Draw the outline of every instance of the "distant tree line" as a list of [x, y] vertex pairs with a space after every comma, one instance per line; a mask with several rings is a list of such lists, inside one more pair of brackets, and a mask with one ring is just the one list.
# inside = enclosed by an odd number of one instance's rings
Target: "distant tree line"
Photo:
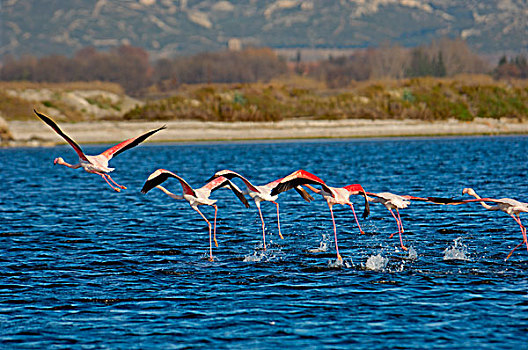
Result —
[[487, 63], [476, 54], [472, 52], [465, 42], [460, 39], [450, 39], [444, 38], [428, 45], [409, 49], [398, 46], [383, 45], [378, 48], [359, 51], [348, 57], [330, 58], [311, 71], [309, 74], [319, 79], [326, 81], [327, 85], [333, 87], [343, 87], [354, 81], [361, 81], [373, 79], [396, 79], [428, 76], [443, 77], [466, 73], [474, 74], [489, 73], [490, 69]]
[[5, 57], [0, 72], [0, 79], [6, 81], [12, 81], [23, 80], [37, 82], [105, 81], [119, 83], [127, 93], [137, 93], [150, 84], [152, 70], [147, 52], [141, 48], [129, 46], [121, 46], [107, 52], [101, 52], [92, 47], [83, 48], [77, 52], [73, 58], [57, 55], [46, 56], [38, 59], [32, 56], [23, 56], [17, 60], [12, 57]]
[[204, 53], [185, 57], [165, 58], [152, 62], [144, 49], [130, 46], [121, 46], [106, 52], [98, 51], [92, 47], [82, 48], [71, 58], [59, 55], [54, 55], [38, 58], [31, 56], [23, 56], [19, 58], [4, 55], [0, 69], [0, 79], [6, 81], [24, 80], [38, 82], [106, 81], [120, 84], [128, 94], [139, 95], [152, 87], [157, 91], [169, 91], [183, 84], [206, 83], [237, 83], [266, 82], [283, 74], [304, 74], [325, 82], [331, 88], [347, 87], [351, 82], [375, 79], [399, 79], [425, 76], [448, 77], [463, 73], [475, 74], [492, 73], [495, 78], [528, 78], [528, 66], [526, 57], [520, 56], [509, 59], [504, 55], [495, 69], [491, 69], [485, 61], [472, 51], [462, 39], [449, 39], [445, 38], [417, 48], [406, 48], [396, 45], [384, 44], [377, 48], [359, 50], [350, 56], [330, 57], [326, 60], [309, 64], [303, 61], [299, 54], [294, 62], [289, 62], [277, 56], [273, 50], [268, 48], [249, 48], [239, 51], [226, 51], [211, 53]]
[[283, 74], [287, 72], [286, 62], [278, 58], [272, 50], [267, 48], [250, 48], [235, 52], [227, 51], [223, 52], [198, 54], [194, 56], [169, 59], [161, 59], [151, 64], [147, 52], [141, 48], [129, 46], [121, 46], [108, 52], [102, 52], [90, 47], [81, 49], [71, 58], [59, 55], [54, 55], [38, 58], [31, 56], [24, 56], [18, 59], [8, 56], [4, 58], [0, 73], [0, 79], [4, 81], [62, 82], [81, 81], [92, 81], [96, 80], [114, 82], [120, 84], [128, 94], [136, 95], [140, 94], [153, 84], [161, 90], [175, 89], [179, 84], [206, 83], [223, 83], [267, 81], [273, 77]]
[[154, 74], [153, 79], [159, 90], [167, 90], [175, 88], [180, 84], [209, 83], [246, 83], [262, 81], [266, 82], [275, 77], [287, 73], [288, 69], [285, 61], [281, 59], [269, 48], [248, 48], [240, 51], [225, 51], [213, 53], [203, 53], [192, 56], [158, 60], [154, 66]]
[[493, 73], [494, 77], [498, 79], [511, 78], [524, 79], [528, 79], [528, 61], [525, 55], [519, 55], [509, 59], [505, 56], [501, 57], [498, 64]]

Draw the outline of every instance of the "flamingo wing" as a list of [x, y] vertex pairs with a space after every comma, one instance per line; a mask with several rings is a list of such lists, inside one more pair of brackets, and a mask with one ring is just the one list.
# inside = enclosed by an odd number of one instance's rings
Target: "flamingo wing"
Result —
[[226, 187], [230, 188], [240, 201], [248, 208], [250, 207], [249, 203], [246, 198], [238, 187], [227, 178], [223, 176], [220, 176], [210, 181], [204, 186], [202, 188], [208, 189], [211, 193], [222, 187]]
[[196, 197], [196, 194], [194, 190], [184, 179], [177, 175], [167, 170], [163, 169], [158, 169], [150, 175], [141, 190], [141, 193], [145, 194], [153, 188], [159, 185], [164, 182], [170, 177], [176, 178], [180, 183], [182, 187], [184, 194], [191, 195]]
[[355, 194], [353, 195], [361, 194], [364, 198], [365, 203], [365, 207], [364, 211], [362, 215], [363, 218], [367, 218], [370, 214], [370, 205], [368, 200], [367, 193], [364, 189], [360, 184], [352, 184], [350, 185], [344, 187], [344, 188], [349, 191], [350, 194]]
[[251, 191], [260, 193], [261, 191], [257, 188], [247, 179], [241, 175], [233, 171], [229, 170], [225, 169], [227, 170], [222, 170], [217, 172], [210, 178], [206, 181], [210, 181], [214, 179], [219, 177], [223, 177], [229, 180], [231, 180], [236, 177], [236, 178], [240, 178], [245, 184], [247, 188]]
[[50, 118], [34, 110], [34, 111], [39, 118], [49, 126], [59, 135], [69, 143], [78, 155], [80, 159], [84, 160], [89, 162], [89, 161], [79, 145], [72, 139], [62, 131], [56, 123]]
[[120, 143], [108, 149], [101, 154], [105, 156], [109, 161], [113, 156], [116, 156], [121, 153], [138, 145], [157, 132], [166, 128], [165, 124], [164, 126], [160, 127], [160, 128], [149, 131], [141, 135], [134, 138], [131, 138]]
[[326, 185], [324, 181], [319, 178], [315, 175], [303, 170], [298, 170], [289, 175], [285, 177], [272, 189], [271, 194], [273, 196], [297, 187], [302, 185], [309, 184], [320, 185], [327, 192], [333, 194], [330, 188]]

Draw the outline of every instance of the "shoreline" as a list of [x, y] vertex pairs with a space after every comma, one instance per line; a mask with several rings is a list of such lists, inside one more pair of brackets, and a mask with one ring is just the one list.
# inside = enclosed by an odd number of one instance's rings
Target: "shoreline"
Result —
[[[146, 142], [166, 143], [229, 142], [307, 140], [353, 139], [362, 138], [428, 137], [495, 135], [519, 135], [528, 134], [528, 121], [485, 119], [479, 118], [470, 122], [463, 122], [455, 120], [437, 121], [432, 122], [417, 120], [375, 120], [357, 119], [335, 120], [287, 120], [279, 122], [236, 122], [232, 123], [189, 121], [132, 122], [126, 121], [96, 121], [60, 124], [61, 129], [80, 144], [117, 143], [166, 124], [168, 128], [153, 136]], [[12, 121], [7, 123], [15, 140], [8, 143], [7, 147], [48, 146], [67, 143], [46, 125], [37, 119], [33, 121]]]

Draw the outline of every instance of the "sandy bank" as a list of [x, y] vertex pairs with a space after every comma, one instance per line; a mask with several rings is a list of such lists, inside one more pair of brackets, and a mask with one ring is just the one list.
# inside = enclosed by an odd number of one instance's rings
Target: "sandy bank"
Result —
[[[184, 142], [195, 141], [285, 139], [324, 138], [388, 137], [393, 136], [427, 136], [491, 134], [528, 134], [528, 122], [519, 122], [511, 120], [478, 119], [472, 122], [461, 122], [454, 120], [434, 122], [428, 122], [412, 120], [369, 120], [356, 119], [331, 121], [323, 120], [289, 120], [273, 123], [226, 123], [183, 121], [155, 122], [113, 122], [103, 121], [95, 122], [63, 123], [59, 125], [69, 135], [80, 143], [111, 143], [123, 140], [160, 126], [166, 124], [168, 128], [152, 137], [151, 141], [159, 141]], [[42, 144], [65, 143], [51, 129], [39, 120], [33, 121], [17, 121], [9, 122], [10, 131], [19, 144]]]

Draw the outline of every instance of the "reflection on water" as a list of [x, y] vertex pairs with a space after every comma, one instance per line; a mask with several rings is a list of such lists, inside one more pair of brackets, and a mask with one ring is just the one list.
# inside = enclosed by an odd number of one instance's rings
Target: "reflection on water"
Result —
[[[279, 347], [324, 348], [497, 348], [525, 348], [528, 329], [528, 252], [519, 248], [506, 263], [504, 257], [521, 239], [520, 230], [507, 214], [485, 211], [480, 205], [444, 206], [416, 203], [401, 212], [405, 226], [404, 243], [411, 249], [402, 252], [397, 236], [390, 239], [396, 225], [383, 206], [372, 206], [369, 219], [359, 219], [367, 234], [359, 234], [351, 211], [344, 206], [334, 206], [342, 262], [336, 262], [331, 219], [327, 204], [321, 199], [306, 204], [296, 193], [283, 193], [280, 198], [283, 241], [276, 236], [275, 206], [262, 205], [271, 245], [263, 252], [260, 219], [255, 208], [245, 209], [228, 191], [218, 190], [211, 196], [218, 200], [218, 248], [214, 248], [215, 262], [207, 262], [208, 234], [206, 222], [184, 202], [172, 200], [157, 190], [143, 196], [138, 192], [147, 176], [157, 168], [164, 167], [184, 177], [193, 186], [201, 186], [214, 172], [226, 168], [239, 172], [257, 184], [266, 183], [300, 168], [315, 173], [334, 187], [360, 182], [367, 191], [444, 197], [459, 196], [464, 187], [474, 187], [482, 196], [528, 199], [528, 137], [481, 137], [423, 140], [411, 139], [205, 145], [143, 145], [112, 160], [113, 178], [129, 188], [121, 193], [112, 192], [100, 177], [51, 165], [55, 156], [74, 161], [75, 153], [68, 147], [0, 150], [3, 166], [0, 170], [0, 207], [2, 222], [0, 230], [0, 315], [2, 348], [265, 348]], [[106, 146], [85, 146], [87, 153], [96, 153]], [[165, 183], [174, 192], [180, 191], [178, 182]], [[203, 208], [204, 216], [213, 219], [213, 208]], [[363, 205], [360, 197], [353, 199], [358, 209]]]

